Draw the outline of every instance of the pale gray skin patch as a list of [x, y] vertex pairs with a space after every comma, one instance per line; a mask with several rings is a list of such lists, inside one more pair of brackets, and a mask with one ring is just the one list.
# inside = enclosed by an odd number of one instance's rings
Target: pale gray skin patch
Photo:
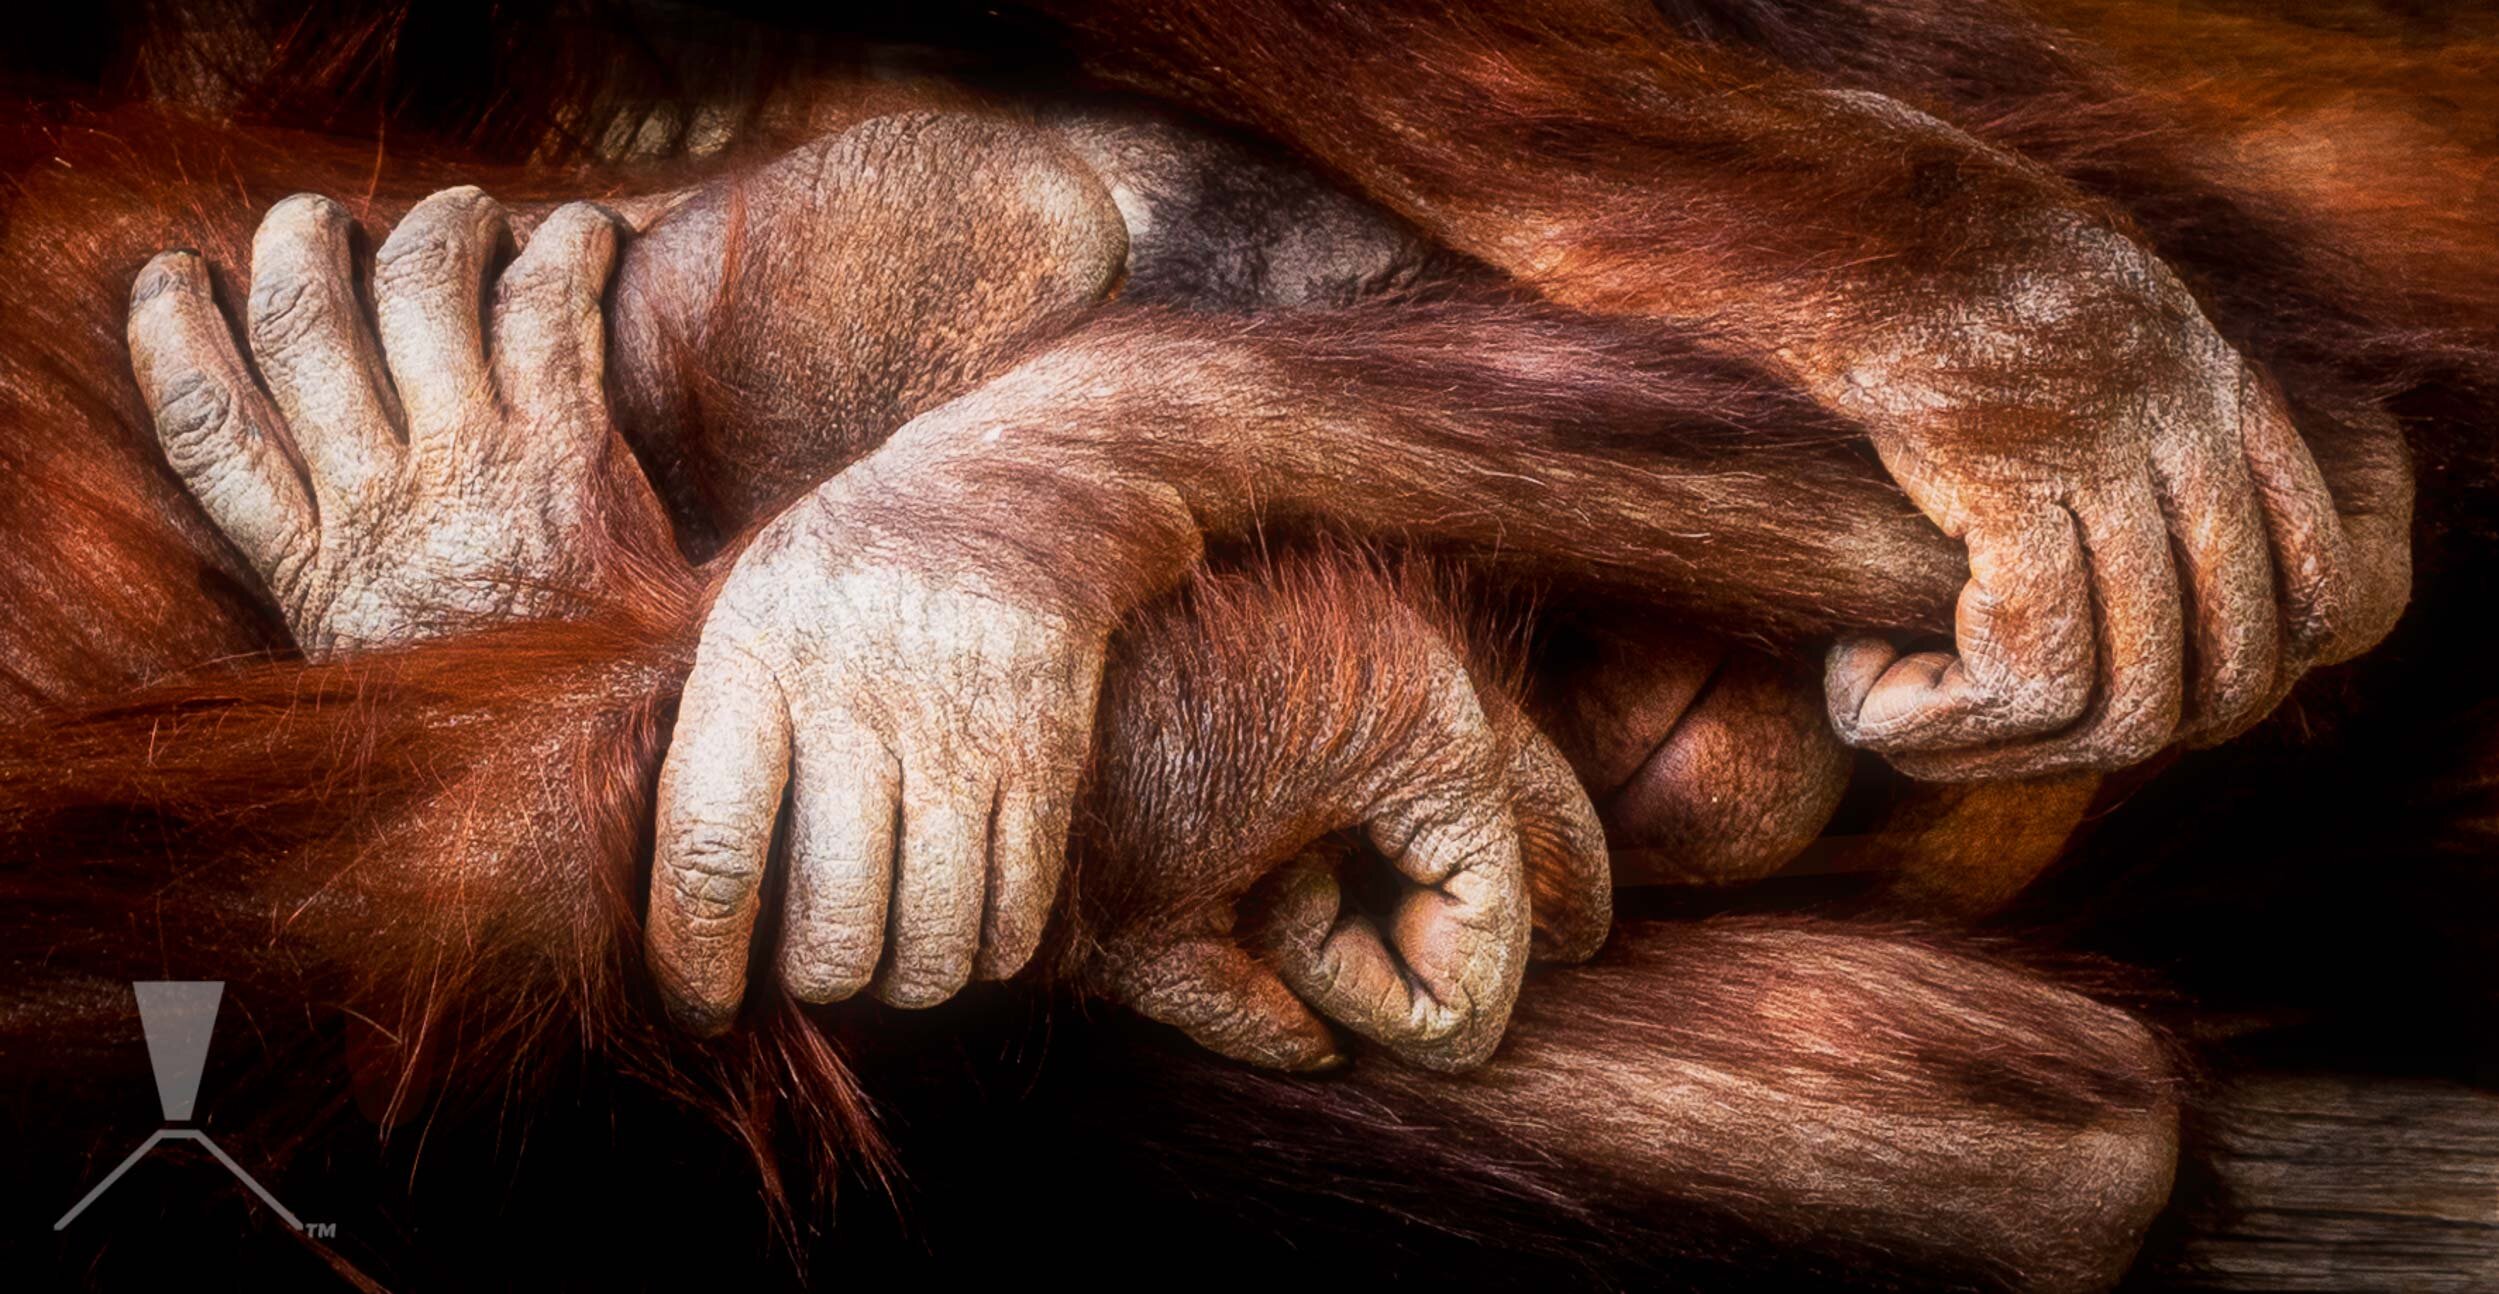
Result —
[[892, 1006], [923, 1007], [947, 1000], [978, 973], [1001, 978], [1020, 968], [1037, 946], [1060, 881], [1073, 796], [1088, 745], [1110, 626], [1086, 622], [961, 573], [930, 573], [878, 545], [863, 544], [844, 515], [862, 489], [881, 488], [856, 469], [820, 488], [766, 527], [739, 558], [708, 616], [660, 786], [649, 938], [649, 958], [677, 1013], [694, 1029], [725, 1029], [745, 994], [745, 961], [783, 785], [792, 782], [791, 911], [778, 961], [783, 984], [803, 1001], [838, 1001], [866, 987]]
[[[2385, 571], [2353, 573], [2346, 534], [2313, 459], [2275, 398], [2214, 330], [2184, 286], [2150, 253], [2087, 213], [2053, 213], [2032, 230], [1990, 288], [1896, 312], [1910, 323], [1876, 339], [1840, 372], [1802, 374], [1828, 403], [1867, 422], [1882, 461], [1921, 511], [1969, 548], [1972, 575], [1957, 608], [1954, 651], [1905, 655], [1880, 638], [1851, 638], [1833, 648], [1826, 677], [1830, 714], [1841, 737], [1924, 779], [1973, 780], [2125, 767], [2179, 740], [2210, 744], [2252, 726], [2327, 649], [2346, 650], [2360, 602], [2388, 599], [2354, 584]], [[1987, 371], [2024, 372], [2023, 351], [2049, 345], [2064, 329], [2081, 329], [2106, 350], [2039, 390], [1984, 390]], [[1879, 95], [1835, 95], [1908, 130], [1951, 133], [1951, 127]], [[2021, 431], [1996, 409], [2024, 410], [2051, 434]]]
[[[768, 526], [742, 559], [710, 620], [680, 729], [686, 750], [716, 751], [710, 728], [786, 734], [793, 819], [780, 979], [800, 1000], [829, 1003], [867, 988], [896, 1005], [935, 1005], [973, 978], [1004, 978], [1029, 960], [1058, 887], [1073, 788], [1089, 733], [1107, 626], [1083, 626], [995, 591], [840, 552], [834, 500], [853, 486], [828, 485]], [[750, 198], [838, 212], [839, 248], [858, 262], [796, 282], [838, 290], [830, 312], [847, 318], [821, 386], [861, 426], [924, 409], [938, 389], [905, 373], [950, 374], [959, 361], [941, 355], [904, 367], [866, 362], [911, 344], [977, 355], [996, 348], [981, 330], [1021, 316], [998, 300], [1001, 285], [1034, 279], [1046, 300], [1094, 296], [1111, 278], [1091, 266], [1125, 264], [1149, 281], [1176, 257], [1204, 260], [1273, 299], [1301, 303], [1379, 287], [1412, 268], [1418, 244], [1381, 215], [1284, 168], [1168, 125], [1138, 120], [1048, 134], [977, 119], [911, 114], [874, 120], [764, 168], [746, 181]], [[707, 770], [715, 755], [672, 757], [663, 778], [650, 957], [676, 1008], [697, 1028], [723, 1028], [745, 992], [744, 959], [782, 785], [743, 765], [776, 755], [760, 747], [736, 770]], [[929, 241], [862, 239], [967, 189], [993, 204], [1003, 183], [1016, 218], [990, 220], [950, 270], [988, 286], [969, 297], [914, 257]], [[637, 256], [659, 256], [695, 280], [717, 270], [668, 248], [722, 242], [727, 209], [702, 198], [680, 205]], [[1256, 201], [1213, 221], [1203, 192], [1233, 166], [1255, 172]], [[1219, 232], [1181, 242], [1148, 208]], [[1129, 230], [1157, 230], [1141, 248]]]
[[[328, 199], [302, 194], [274, 206], [256, 236], [247, 332], [266, 390], [244, 368], [197, 256], [174, 251], [153, 259], [134, 284], [128, 337], [136, 374], [171, 466], [270, 591], [300, 649], [315, 659], [437, 635], [462, 626], [556, 612], [568, 597], [600, 589], [593, 497], [619, 444], [605, 414], [600, 296], [616, 250], [615, 221], [596, 207], [579, 203], [553, 212], [499, 278], [488, 278], [510, 234], [500, 205], [473, 188], [440, 192], [411, 210], [377, 252], [374, 291], [378, 342], [356, 299], [347, 213]], [[497, 344], [489, 355], [478, 322], [490, 302]]]

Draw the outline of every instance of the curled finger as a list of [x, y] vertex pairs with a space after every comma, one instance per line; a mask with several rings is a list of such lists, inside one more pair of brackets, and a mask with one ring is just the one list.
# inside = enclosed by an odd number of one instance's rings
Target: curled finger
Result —
[[1484, 803], [1481, 797], [1436, 797], [1392, 808], [1368, 824], [1369, 839], [1408, 883], [1383, 932], [1361, 912], [1342, 914], [1320, 946], [1306, 957], [1285, 957], [1279, 969], [1286, 982], [1315, 1009], [1414, 1064], [1449, 1072], [1481, 1064], [1497, 1046], [1517, 997], [1531, 940], [1529, 902], [1517, 834], [1503, 802]]
[[1903, 656], [1878, 638], [1845, 641], [1831, 653], [1825, 687], [1834, 728], [1848, 744], [1890, 755], [1965, 748], [2054, 733], [2078, 717], [2089, 700], [2095, 647], [2090, 612], [2091, 581], [2074, 517], [2058, 504], [2037, 504], [2000, 520], [1974, 524], [1965, 537], [1972, 574], [1957, 603], [1954, 653], [1926, 652]]
[[2181, 608], [2168, 531], [2148, 487], [2089, 497], [2075, 506], [2090, 559], [2091, 603], [2096, 609], [2097, 658], [2101, 667], [2089, 703], [2077, 723], [2053, 736], [1964, 751], [1918, 752], [1891, 756], [1894, 765], [1913, 777], [1953, 781], [2035, 776], [2073, 771], [2110, 770], [2136, 764], [2162, 749], [2175, 731], [2181, 704], [2183, 667]]
[[1512, 813], [1518, 832], [1531, 909], [1533, 955], [1540, 960], [1579, 962], [1594, 955], [1611, 930], [1612, 880], [1605, 834], [1594, 807], [1574, 771], [1551, 741], [1522, 720], [1508, 773]]

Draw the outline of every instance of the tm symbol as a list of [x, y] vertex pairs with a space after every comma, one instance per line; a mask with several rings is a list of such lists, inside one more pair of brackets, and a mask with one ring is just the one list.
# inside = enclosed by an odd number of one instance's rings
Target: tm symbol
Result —
[[337, 1234], [337, 1224], [333, 1222], [306, 1222], [303, 1227], [307, 1237], [317, 1239], [334, 1239]]

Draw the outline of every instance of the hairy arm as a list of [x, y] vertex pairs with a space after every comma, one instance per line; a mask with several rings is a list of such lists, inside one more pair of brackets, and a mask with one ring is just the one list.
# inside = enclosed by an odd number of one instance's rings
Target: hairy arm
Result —
[[1101, 69], [1291, 142], [1437, 238], [1563, 303], [1639, 321], [1701, 320], [1854, 420], [1909, 497], [1967, 552], [1954, 652], [1904, 655], [1873, 639], [1844, 644], [1829, 669], [1830, 707], [1843, 736], [1925, 776], [1966, 777], [2113, 767], [2143, 758], [2175, 738], [2215, 740], [2256, 720], [2316, 658], [2349, 653], [2384, 616], [2382, 584], [2352, 574], [2343, 519], [2277, 397], [2218, 337], [2186, 290], [2120, 223], [2048, 172], [1878, 95], [1829, 89], [1700, 47], [1644, 5], [1572, 0], [1521, 10], [1506, 6], [1130, 0], [1064, 8]]
[[[1158, 311], [1111, 311], [987, 385], [915, 419], [819, 494], [820, 506], [889, 539], [902, 560], [960, 570], [1099, 617], [1134, 605], [1183, 570], [1203, 541], [1247, 539], [1264, 528], [1321, 526], [1458, 552], [1504, 573], [1696, 612], [1723, 628], [1797, 637], [1864, 622], [1913, 630], [1943, 623], [1961, 576], [1953, 546], [1846, 447], [1852, 425], [1825, 415], [1758, 369], [1694, 341], [1670, 341], [1534, 302], [1481, 299], [1375, 302], [1344, 310], [1291, 312], [1232, 325]], [[1064, 553], [1048, 541], [1082, 523], [1093, 539]]]
[[[653, 964], [677, 1009], [697, 1028], [724, 1027], [746, 992], [747, 951], [786, 793], [801, 954], [800, 996], [829, 1001], [866, 987], [901, 1005], [941, 1001], [975, 975], [1009, 973], [1038, 941], [1090, 736], [1108, 641], [1125, 615], [1181, 583], [1210, 539], [1249, 539], [1262, 525], [1325, 526], [1456, 551], [1507, 571], [1564, 578], [1795, 634], [1846, 622], [1929, 623], [1960, 580], [1957, 557], [1882, 479], [1855, 463], [1829, 421], [1754, 370], [1686, 347], [1664, 353], [1602, 322], [1522, 302], [1433, 306], [1384, 300], [1346, 311], [1286, 313], [1239, 325], [1150, 311], [1106, 315], [977, 390], [922, 415], [761, 529], [736, 561], [712, 606], [660, 785], [650, 939]], [[1759, 441], [1786, 426], [1797, 470], [1766, 473]], [[1824, 524], [1787, 523], [1803, 501]]]
[[[1324, 1016], [1419, 1063], [1451, 1068], [1478, 1064], [1499, 1040], [1530, 949], [1531, 893], [1541, 901], [1546, 952], [1584, 956], [1603, 935], [1608, 901], [1601, 832], [1568, 769], [1498, 692], [1479, 693], [1460, 642], [1366, 568], [1320, 562], [1202, 584], [1125, 633], [1099, 741], [1104, 763], [1094, 798], [1087, 982], [1234, 1055], [1300, 1067], [1336, 1057]], [[324, 657], [576, 609], [667, 547], [653, 497], [615, 441], [601, 394], [597, 301], [615, 246], [607, 217], [584, 206], [549, 215], [509, 267], [493, 272], [505, 214], [476, 190], [450, 190], [420, 203], [381, 248], [379, 344], [357, 309], [343, 212], [305, 196], [274, 208], [256, 244], [250, 335], [267, 387], [243, 368], [197, 258], [176, 252], [151, 263], [132, 290], [132, 356], [177, 470], [279, 599], [308, 655]], [[983, 667], [1022, 649], [1048, 660], [1046, 609], [1018, 620], [1008, 599], [967, 609], [966, 575], [918, 583], [890, 563], [829, 485], [804, 515], [843, 534], [766, 535], [739, 570], [769, 570], [777, 544], [797, 557], [708, 620], [706, 655], [727, 635], [734, 663], [796, 660], [838, 680], [842, 665], [959, 685], [945, 698], [903, 687], [870, 698], [774, 686], [788, 708], [752, 726], [711, 722], [741, 677], [698, 679], [687, 690], [661, 793], [804, 773], [874, 775], [896, 730], [1005, 744], [1024, 737], [1014, 706], [1097, 679], [1033, 678]], [[1056, 848], [1040, 784], [991, 787], [915, 761], [903, 813], [883, 821], [800, 819], [791, 841], [779, 986], [807, 1001], [866, 984], [884, 957], [881, 934], [848, 918], [891, 900], [903, 924], [964, 899], [946, 874], [890, 875], [926, 857], [925, 837], [945, 830]], [[744, 970], [745, 931], [761, 895], [730, 859], [719, 871], [654, 873], [653, 966], [680, 1006]], [[1409, 891], [1384, 928], [1335, 900], [1336, 871], [1298, 854], [1335, 832], [1360, 833]], [[1294, 902], [1235, 934], [1248, 889], [1291, 861]], [[738, 915], [732, 967], [712, 957], [732, 942], [685, 921], [700, 901], [726, 898]], [[763, 643], [738, 635], [768, 621], [811, 628], [797, 643]], [[832, 715], [859, 722], [857, 745], [823, 745]], [[1049, 910], [1047, 889], [1033, 896], [1033, 928], [1007, 932], [1028, 950]], [[1012, 884], [1050, 875], [1038, 857], [1015, 856]], [[487, 299], [495, 302], [491, 345], [476, 330]], [[910, 1001], [905, 977], [886, 980], [887, 996]], [[971, 790], [996, 796], [950, 818]], [[892, 955], [907, 977], [915, 944]]]

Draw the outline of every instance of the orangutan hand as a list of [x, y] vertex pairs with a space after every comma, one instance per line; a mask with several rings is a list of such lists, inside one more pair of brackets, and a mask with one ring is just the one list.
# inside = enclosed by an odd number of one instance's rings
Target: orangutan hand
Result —
[[[1290, 572], [1263, 588], [1238, 575], [1201, 579], [1186, 616], [1164, 610], [1123, 635], [1104, 722], [1082, 922], [1101, 942], [1092, 973], [1101, 992], [1227, 1056], [1284, 1069], [1325, 1069], [1341, 1059], [1328, 1019], [1412, 1063], [1441, 1070], [1467, 1069], [1489, 1058], [1504, 1032], [1529, 955], [1577, 961], [1594, 953], [1611, 924], [1604, 836], [1584, 791], [1559, 753], [1498, 694], [1481, 692], [1444, 634], [1382, 589]], [[1340, 885], [1384, 861], [1383, 887]], [[1369, 896], [1383, 920], [1342, 901], [1347, 887]]]
[[[569, 596], [599, 593], [624, 552], [669, 553], [665, 517], [606, 416], [601, 295], [616, 249], [616, 227], [599, 208], [577, 203], [550, 214], [499, 278], [490, 274], [510, 235], [501, 206], [472, 187], [439, 192], [412, 209], [378, 250], [373, 280], [378, 346], [358, 300], [346, 211], [326, 198], [299, 194], [273, 207], [255, 237], [247, 331], [265, 391], [238, 355], [199, 256], [171, 251], [153, 259], [134, 282], [128, 336], [134, 368], [171, 466], [272, 592], [299, 647], [312, 658], [437, 635], [466, 624], [559, 612]], [[492, 353], [479, 332], [491, 281]]]
[[747, 952], [785, 785], [790, 796], [787, 897], [778, 962], [784, 987], [804, 1002], [839, 1001], [866, 987], [888, 1004], [920, 1008], [945, 1001], [972, 979], [1012, 976], [1034, 952], [1059, 885], [1073, 796], [1088, 746], [1110, 622], [963, 569], [919, 560], [913, 542], [864, 515], [878, 493], [900, 494], [866, 463], [830, 481], [764, 528], [740, 556], [708, 615], [660, 782], [647, 952], [672, 1011], [698, 1031], [726, 1028], [746, 991]]
[[1844, 741], [1882, 753], [1909, 774], [1948, 781], [2124, 767], [2176, 741], [2216, 743], [2261, 719], [2315, 661], [2356, 650], [2354, 625], [2385, 626], [2405, 593], [2359, 576], [2335, 502], [2276, 391], [2220, 338], [2167, 267], [2117, 232], [2079, 218], [2038, 235], [2037, 270], [1900, 311], [1898, 332], [1855, 357], [1835, 401], [1866, 421], [1882, 459], [1915, 504], [1968, 548], [1971, 575], [1958, 604], [1955, 652], [1902, 653], [1880, 638], [1844, 641], [1831, 654], [1826, 682], [1832, 719]]

